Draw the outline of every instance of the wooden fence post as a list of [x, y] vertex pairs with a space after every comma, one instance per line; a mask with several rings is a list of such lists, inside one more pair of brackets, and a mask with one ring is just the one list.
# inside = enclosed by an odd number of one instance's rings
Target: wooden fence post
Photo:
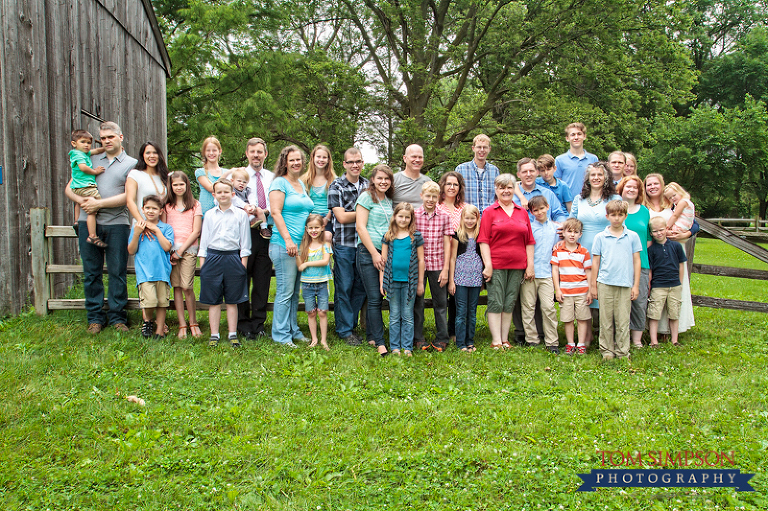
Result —
[[52, 258], [52, 249], [46, 238], [46, 227], [50, 222], [51, 216], [49, 208], [30, 208], [31, 235], [31, 246], [32, 268], [34, 283], [34, 304], [37, 315], [47, 315], [49, 311], [48, 308], [48, 301], [51, 296], [51, 288], [50, 279], [47, 273], [47, 267]]

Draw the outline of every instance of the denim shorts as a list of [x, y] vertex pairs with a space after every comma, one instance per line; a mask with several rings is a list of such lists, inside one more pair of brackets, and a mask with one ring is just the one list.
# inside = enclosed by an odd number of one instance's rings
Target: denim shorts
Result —
[[325, 311], [329, 311], [329, 299], [328, 282], [313, 283], [305, 283], [301, 282], [302, 292], [304, 299], [306, 312]]

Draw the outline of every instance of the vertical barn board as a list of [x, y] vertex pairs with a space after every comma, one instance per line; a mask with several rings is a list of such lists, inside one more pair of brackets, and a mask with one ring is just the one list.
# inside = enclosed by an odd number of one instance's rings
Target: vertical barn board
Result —
[[[71, 174], [67, 155], [70, 148], [70, 133], [72, 129], [73, 102], [76, 95], [73, 90], [70, 80], [72, 37], [72, 25], [70, 21], [70, 0], [48, 0], [47, 5], [48, 9], [46, 18], [48, 79], [49, 101], [48, 100], [50, 139], [51, 199], [48, 204], [51, 212], [51, 224], [56, 225], [70, 225], [74, 220], [73, 204], [63, 195]], [[77, 252], [75, 241], [70, 238], [58, 238], [49, 240], [52, 250], [57, 255], [57, 264], [75, 264]], [[62, 296], [73, 283], [73, 277], [67, 274], [52, 274], [52, 296]]]
[[17, 60], [17, 33], [19, 11], [14, 0], [0, 0], [0, 27], [5, 41], [0, 46], [0, 99], [0, 163], [3, 167], [3, 183], [0, 188], [0, 310], [4, 314], [17, 312], [13, 309], [13, 274], [15, 270], [11, 263], [11, 239], [14, 227], [14, 217], [11, 202], [16, 192], [13, 180], [8, 178], [15, 173], [17, 163], [17, 142], [20, 118], [18, 73], [15, 64]]
[[30, 105], [35, 115], [25, 115], [23, 124], [24, 128], [23, 137], [24, 156], [27, 161], [27, 171], [19, 176], [19, 259], [20, 264], [18, 268], [21, 277], [19, 295], [22, 305], [28, 301], [28, 295], [34, 287], [30, 254], [31, 250], [30, 239], [31, 229], [30, 208], [49, 206], [52, 198], [51, 145], [50, 147], [51, 134], [49, 120], [52, 110], [49, 103], [48, 76], [48, 65], [46, 20], [48, 3], [37, 0], [22, 0], [29, 10], [28, 18], [30, 22], [25, 23], [22, 29], [27, 33], [25, 53], [27, 60], [28, 77], [24, 92], [27, 96], [24, 105]]

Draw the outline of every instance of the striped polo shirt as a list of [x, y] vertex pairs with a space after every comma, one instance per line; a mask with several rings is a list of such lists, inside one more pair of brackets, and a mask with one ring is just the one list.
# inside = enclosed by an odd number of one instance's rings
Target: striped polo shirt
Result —
[[552, 253], [551, 264], [554, 266], [558, 266], [560, 278], [560, 288], [564, 296], [573, 296], [584, 295], [589, 292], [589, 284], [586, 275], [586, 269], [590, 269], [592, 265], [591, 257], [586, 248], [578, 244], [576, 249], [573, 251], [566, 250], [564, 242], [562, 245], [556, 246]]

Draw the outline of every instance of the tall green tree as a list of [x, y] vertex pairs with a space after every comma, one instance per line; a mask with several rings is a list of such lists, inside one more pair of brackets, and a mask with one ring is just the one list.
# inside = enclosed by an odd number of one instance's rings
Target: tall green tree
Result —
[[259, 136], [267, 140], [274, 155], [283, 145], [296, 144], [308, 151], [317, 143], [327, 143], [339, 153], [353, 143], [367, 107], [366, 81], [359, 70], [331, 58], [320, 48], [299, 53], [295, 44], [290, 5], [246, 0], [215, 2], [204, 0], [160, 0], [155, 3], [163, 27], [173, 66], [173, 74], [167, 85], [168, 106], [169, 160], [174, 168], [189, 169], [198, 165], [200, 141], [213, 134], [220, 139], [224, 148], [223, 165], [230, 166], [244, 164], [244, 142], [250, 137]]

